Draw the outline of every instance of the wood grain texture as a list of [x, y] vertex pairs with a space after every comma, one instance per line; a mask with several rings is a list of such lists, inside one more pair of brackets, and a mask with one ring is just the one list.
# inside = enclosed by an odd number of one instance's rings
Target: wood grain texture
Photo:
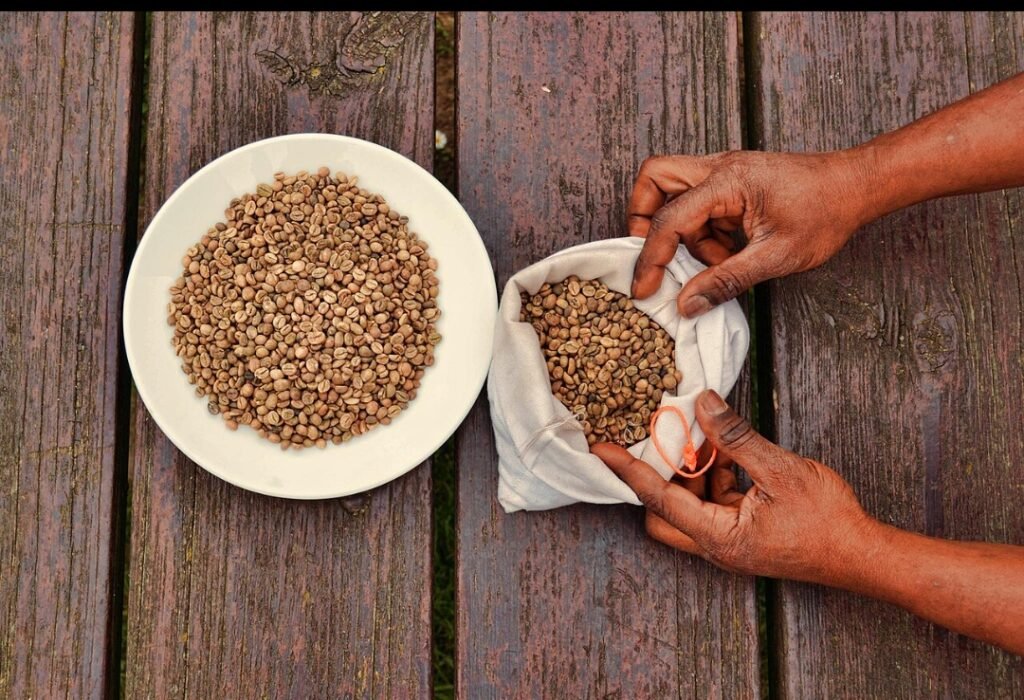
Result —
[[[851, 482], [868, 511], [887, 523], [936, 536], [1024, 544], [1022, 400], [1024, 393], [1024, 225], [1020, 190], [933, 201], [889, 216], [863, 230], [840, 255], [818, 270], [771, 284], [777, 437], [783, 445], [831, 464]], [[947, 14], [767, 14], [756, 19], [746, 44], [754, 49], [755, 129], [765, 150], [815, 150], [845, 147], [904, 124], [1024, 68], [1024, 19], [1021, 15]], [[1024, 660], [926, 623], [898, 609], [836, 591], [782, 583], [778, 599], [780, 688], [784, 697], [1021, 697], [1024, 693]]]
[[[126, 692], [128, 697], [185, 698], [425, 697], [430, 692], [430, 471], [426, 466], [366, 495], [344, 500], [301, 502], [264, 497], [227, 485], [189, 462], [166, 440], [140, 403], [136, 410], [132, 459], [132, 513]], [[202, 14], [158, 14], [153, 18], [142, 224], [146, 224], [173, 189], [209, 160], [253, 140], [290, 132], [318, 131], [348, 134], [382, 143], [430, 168], [433, 146], [432, 21], [427, 13], [392, 20], [346, 13]], [[376, 73], [342, 70], [342, 51], [356, 21], [384, 22], [385, 33], [359, 39], [362, 61], [375, 61], [371, 39], [395, 44]]]
[[0, 171], [4, 172], [0, 189], [0, 366], [5, 382], [0, 395], [0, 697], [102, 697], [110, 647], [107, 616], [111, 614], [112, 539], [115, 526], [115, 423], [121, 276], [126, 215], [134, 20], [130, 14], [4, 14], [0, 18]]
[[[473, 14], [460, 15], [458, 54], [458, 169], [460, 197], [481, 233], [494, 262], [500, 288], [515, 271], [566, 246], [625, 234], [625, 206], [637, 168], [646, 156], [659, 153], [704, 153], [740, 146], [738, 19], [735, 15], [529, 14]], [[646, 538], [640, 508], [579, 505], [547, 512], [504, 514], [496, 500], [496, 458], [485, 398], [481, 398], [458, 437], [458, 628], [457, 689], [466, 698], [557, 697], [757, 697], [759, 693], [757, 640], [752, 580], [731, 576]]]

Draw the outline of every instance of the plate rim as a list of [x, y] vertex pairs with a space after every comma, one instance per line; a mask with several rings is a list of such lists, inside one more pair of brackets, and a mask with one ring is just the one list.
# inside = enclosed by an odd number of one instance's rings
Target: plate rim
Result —
[[[133, 385], [146, 411], [169, 442], [195, 465], [223, 481], [243, 490], [267, 496], [292, 500], [323, 500], [339, 498], [367, 492], [398, 479], [425, 463], [461, 427], [479, 399], [488, 375], [493, 354], [494, 332], [498, 309], [497, 288], [492, 261], [477, 227], [457, 197], [429, 171], [415, 161], [401, 153], [375, 142], [347, 135], [317, 132], [300, 132], [269, 137], [250, 142], [221, 154], [188, 176], [163, 202], [150, 221], [136, 245], [125, 282], [124, 295], [120, 305], [122, 339]], [[487, 279], [492, 293], [486, 297], [490, 302], [485, 310], [492, 326], [483, 334], [488, 358], [479, 376], [473, 383], [473, 397], [464, 410], [458, 412], [459, 417], [453, 429], [431, 443], [430, 449], [408, 466], [397, 472], [352, 489], [319, 493], [296, 493], [277, 491], [241, 482], [215, 465], [208, 465], [196, 458], [192, 451], [175, 440], [167, 429], [168, 419], [158, 407], [145, 384], [138, 381], [137, 362], [133, 347], [129, 309], [140, 303], [131, 292], [139, 274], [136, 262], [144, 255], [150, 232], [174, 207], [175, 202], [191, 183], [207, 171], [215, 169], [221, 161], [247, 151], [259, 149], [273, 143], [302, 140], [332, 140], [341, 143], [352, 143], [398, 157], [426, 176], [426, 180], [439, 196], [454, 206], [454, 214], [463, 220], [475, 234], [470, 241], [461, 244], [474, 246], [487, 265]], [[341, 446], [329, 445], [327, 450]]]

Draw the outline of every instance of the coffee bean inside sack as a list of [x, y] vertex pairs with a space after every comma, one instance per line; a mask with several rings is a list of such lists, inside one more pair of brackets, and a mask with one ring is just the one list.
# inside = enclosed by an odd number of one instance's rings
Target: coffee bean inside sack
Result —
[[674, 341], [652, 318], [635, 308], [629, 297], [611, 290], [601, 282], [571, 276], [560, 283], [543, 285], [534, 296], [523, 293], [520, 320], [531, 324], [537, 334], [547, 365], [553, 394], [581, 423], [589, 444], [608, 442], [629, 446], [646, 438], [651, 415], [657, 408], [665, 391], [674, 391], [681, 380], [681, 374], [674, 365]]
[[182, 274], [171, 287], [168, 323], [174, 327], [173, 346], [197, 395], [206, 398], [209, 412], [221, 415], [231, 430], [245, 424], [284, 448], [341, 443], [391, 421], [413, 400], [426, 367], [433, 364], [435, 347], [441, 338], [434, 327], [439, 317], [437, 263], [427, 252], [427, 244], [408, 228], [408, 218], [391, 209], [382, 197], [357, 187], [357, 179], [321, 168], [314, 173], [276, 174], [272, 182], [230, 202], [224, 218], [184, 253]]

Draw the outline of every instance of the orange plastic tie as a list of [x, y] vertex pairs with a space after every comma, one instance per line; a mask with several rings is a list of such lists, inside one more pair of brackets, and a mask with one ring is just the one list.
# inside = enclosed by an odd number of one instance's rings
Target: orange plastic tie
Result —
[[[667, 464], [680, 476], [686, 478], [696, 478], [704, 474], [712, 465], [717, 455], [717, 448], [713, 447], [711, 456], [707, 462], [701, 469], [697, 470], [697, 459], [696, 448], [693, 442], [690, 426], [683, 411], [676, 406], [666, 405], [660, 407], [652, 414], [649, 429], [651, 439], [658, 453], [663, 460]], [[684, 467], [689, 471], [684, 471], [676, 466], [676, 462], [668, 457], [658, 438], [655, 427], [658, 417], [666, 411], [673, 413], [681, 420], [686, 436], [686, 442], [683, 448], [680, 466]]]

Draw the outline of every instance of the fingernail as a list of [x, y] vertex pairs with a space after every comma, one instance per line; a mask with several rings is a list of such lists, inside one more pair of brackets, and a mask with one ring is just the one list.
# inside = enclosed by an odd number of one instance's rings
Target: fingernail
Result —
[[729, 410], [728, 406], [719, 394], [713, 390], [709, 389], [701, 393], [698, 400], [703, 408], [709, 416], [717, 416], [722, 414]]
[[637, 282], [634, 278], [634, 280], [631, 285], [631, 289], [630, 293], [631, 297], [635, 298], [636, 296]]
[[683, 316], [689, 319], [694, 318], [710, 310], [712, 306], [710, 302], [705, 296], [699, 294], [691, 297], [682, 302], [680, 309]]

